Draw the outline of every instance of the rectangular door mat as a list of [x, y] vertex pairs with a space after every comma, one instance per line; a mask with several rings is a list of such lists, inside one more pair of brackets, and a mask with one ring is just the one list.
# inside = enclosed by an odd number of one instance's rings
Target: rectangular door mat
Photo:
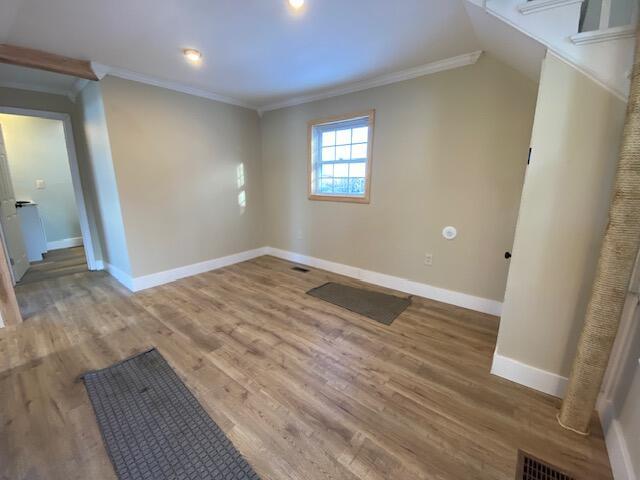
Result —
[[104, 369], [87, 373], [83, 377], [108, 452], [120, 480], [261, 480], [219, 427], [210, 417], [157, 350], [152, 349]]
[[337, 283], [330, 282], [307, 292], [308, 294], [362, 315], [389, 326], [411, 303], [411, 299], [353, 287]]

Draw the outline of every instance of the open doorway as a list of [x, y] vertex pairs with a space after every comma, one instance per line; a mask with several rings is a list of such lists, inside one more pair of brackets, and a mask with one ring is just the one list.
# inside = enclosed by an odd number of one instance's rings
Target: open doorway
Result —
[[14, 285], [19, 285], [70, 274], [95, 269], [92, 244], [80, 181], [69, 116], [65, 114], [0, 107], [0, 230]]

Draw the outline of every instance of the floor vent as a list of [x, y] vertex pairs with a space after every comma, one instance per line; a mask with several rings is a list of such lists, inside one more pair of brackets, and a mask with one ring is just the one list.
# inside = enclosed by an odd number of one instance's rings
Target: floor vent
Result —
[[519, 451], [518, 469], [517, 470], [516, 480], [576, 480], [574, 477], [561, 470], [522, 451]]
[[304, 268], [299, 266], [295, 266], [291, 268], [293, 269], [292, 270], [299, 272], [305, 273], [309, 272], [309, 269]]

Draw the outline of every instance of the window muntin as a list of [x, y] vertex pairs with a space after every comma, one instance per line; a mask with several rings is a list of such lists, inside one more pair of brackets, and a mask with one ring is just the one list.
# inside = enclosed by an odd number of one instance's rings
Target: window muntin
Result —
[[310, 130], [311, 149], [310, 188], [310, 199], [368, 202], [369, 190], [371, 143], [373, 136], [373, 111], [362, 114], [356, 114], [328, 120], [311, 122], [309, 126]]

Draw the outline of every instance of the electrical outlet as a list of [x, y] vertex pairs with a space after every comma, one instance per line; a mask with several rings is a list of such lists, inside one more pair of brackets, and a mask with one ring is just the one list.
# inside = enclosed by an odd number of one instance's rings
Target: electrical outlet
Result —
[[427, 253], [426, 255], [425, 253], [424, 264], [428, 266], [432, 266], [433, 264], [433, 254], [429, 253]]
[[301, 229], [298, 229], [296, 234], [296, 238], [299, 240], [302, 240], [303, 238], [303, 233]]
[[46, 185], [44, 180], [40, 179], [37, 179], [35, 183], [36, 185], [36, 189], [45, 189]]

